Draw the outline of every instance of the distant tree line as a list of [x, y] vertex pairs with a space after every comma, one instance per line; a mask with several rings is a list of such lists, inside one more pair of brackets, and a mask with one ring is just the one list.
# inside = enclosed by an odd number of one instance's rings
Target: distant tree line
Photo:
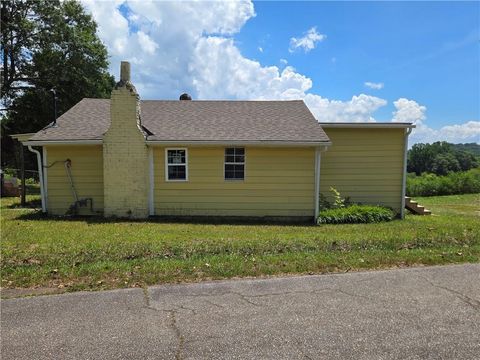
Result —
[[436, 142], [432, 144], [416, 144], [408, 151], [407, 172], [419, 175], [423, 173], [430, 173], [443, 176], [453, 172], [466, 171], [478, 167], [480, 163], [479, 159], [472, 151], [473, 148], [480, 152], [480, 145], [476, 144], [462, 144], [463, 146], [446, 142]]
[[478, 158], [480, 157], [480, 144], [474, 143], [466, 143], [464, 144], [452, 144], [455, 149], [469, 152], [473, 154]]

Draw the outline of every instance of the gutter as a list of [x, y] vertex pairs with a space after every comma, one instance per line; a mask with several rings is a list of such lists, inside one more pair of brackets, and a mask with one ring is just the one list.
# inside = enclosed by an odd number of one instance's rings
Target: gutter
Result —
[[408, 137], [411, 133], [415, 125], [413, 125], [413, 126], [407, 129], [406, 130], [404, 136], [404, 150], [403, 169], [402, 180], [402, 184], [401, 211], [401, 219], [404, 219], [405, 215], [405, 207], [406, 185], [407, 164], [408, 142]]
[[240, 145], [247, 146], [251, 145], [258, 146], [289, 146], [293, 147], [298, 146], [329, 146], [333, 144], [329, 141], [320, 142], [316, 141], [309, 142], [281, 141], [274, 141], [269, 140], [263, 141], [250, 141], [236, 140], [232, 141], [204, 140], [181, 141], [177, 140], [146, 140], [146, 145], [171, 146], [203, 146], [208, 145], [231, 146]]
[[153, 148], [149, 146], [148, 150], [149, 172], [149, 192], [148, 201], [149, 209], [149, 213], [150, 217], [155, 215], [154, 202], [154, 159]]
[[32, 145], [28, 145], [28, 148], [31, 152], [36, 154], [37, 160], [37, 164], [39, 173], [40, 187], [41, 196], [42, 210], [43, 213], [46, 213], [47, 209], [46, 208], [46, 203], [45, 192], [43, 174], [43, 168], [42, 164], [41, 155], [39, 151], [32, 148]]
[[[328, 146], [333, 144], [329, 141], [294, 141], [272, 140], [195, 140], [150, 140], [146, 139], [146, 145], [180, 145], [184, 146], [189, 145], [257, 145], [288, 146]], [[63, 145], [103, 145], [103, 139], [77, 139], [75, 140], [29, 140], [22, 143], [26, 146]]]
[[101, 140], [94, 139], [90, 140], [30, 140], [24, 143], [24, 145], [29, 146], [34, 146], [55, 145], [102, 145], [103, 141]]
[[[238, 145], [249, 146], [277, 146], [281, 147], [283, 146], [287, 147], [304, 146], [329, 146], [333, 144], [329, 141], [320, 142], [316, 141], [309, 142], [267, 141], [236, 141], [200, 140], [180, 141], [182, 140], [146, 140], [146, 145], [167, 146], [206, 146], [210, 145], [227, 146], [234, 146]], [[90, 140], [31, 140], [23, 144], [25, 145], [37, 146], [54, 145], [103, 145], [103, 140], [92, 139]]]
[[362, 128], [366, 129], [379, 128], [391, 129], [406, 128], [415, 128], [416, 126], [411, 123], [398, 123], [394, 122], [382, 123], [377, 123], [373, 122], [369, 123], [328, 123], [320, 122], [321, 127], [326, 129], [331, 128]]

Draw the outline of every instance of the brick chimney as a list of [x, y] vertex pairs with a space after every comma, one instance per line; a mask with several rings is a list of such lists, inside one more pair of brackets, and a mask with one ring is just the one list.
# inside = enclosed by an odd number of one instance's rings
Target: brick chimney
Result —
[[104, 189], [104, 213], [105, 217], [138, 218], [148, 217], [148, 152], [143, 131], [141, 127], [140, 106], [140, 98], [130, 79], [130, 63], [121, 61], [120, 79], [111, 94], [110, 107], [110, 126], [103, 137], [103, 167]]

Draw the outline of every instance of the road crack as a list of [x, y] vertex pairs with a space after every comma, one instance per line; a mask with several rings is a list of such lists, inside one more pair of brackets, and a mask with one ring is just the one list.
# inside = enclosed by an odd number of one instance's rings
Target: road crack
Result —
[[224, 309], [224, 306], [216, 303], [210, 300], [204, 299], [203, 300], [203, 301], [215, 307], [219, 308]]
[[452, 294], [460, 300], [471, 307], [476, 311], [480, 311], [480, 301], [479, 301], [468, 296], [459, 291], [437, 284], [436, 284], [429, 279], [424, 276], [420, 275], [417, 275], [432, 286], [436, 288], [444, 290]]
[[175, 353], [175, 359], [179, 360], [183, 359], [183, 352], [185, 341], [185, 340], [179, 329], [176, 316], [177, 312], [176, 310], [170, 310], [166, 312], [168, 312], [170, 317], [170, 325], [177, 339], [178, 343], [177, 349]]
[[177, 313], [179, 309], [189, 310], [196, 316], [196, 311], [183, 305], [179, 307], [172, 309], [158, 309], [152, 306], [150, 301], [150, 297], [148, 292], [148, 288], [143, 288], [145, 308], [155, 311], [159, 311], [167, 313], [170, 319], [170, 326], [174, 333], [178, 343], [177, 348], [175, 354], [175, 359], [179, 360], [183, 359], [183, 352], [185, 341], [184, 336], [182, 335], [177, 323]]

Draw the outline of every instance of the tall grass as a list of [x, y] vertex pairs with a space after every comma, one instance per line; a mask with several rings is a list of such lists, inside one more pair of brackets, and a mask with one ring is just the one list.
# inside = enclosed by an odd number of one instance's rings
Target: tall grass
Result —
[[429, 196], [448, 195], [480, 193], [480, 167], [463, 172], [454, 172], [444, 176], [438, 176], [434, 174], [425, 173], [420, 176], [416, 176], [413, 174], [409, 174], [407, 178], [407, 186], [406, 191], [408, 196]]

